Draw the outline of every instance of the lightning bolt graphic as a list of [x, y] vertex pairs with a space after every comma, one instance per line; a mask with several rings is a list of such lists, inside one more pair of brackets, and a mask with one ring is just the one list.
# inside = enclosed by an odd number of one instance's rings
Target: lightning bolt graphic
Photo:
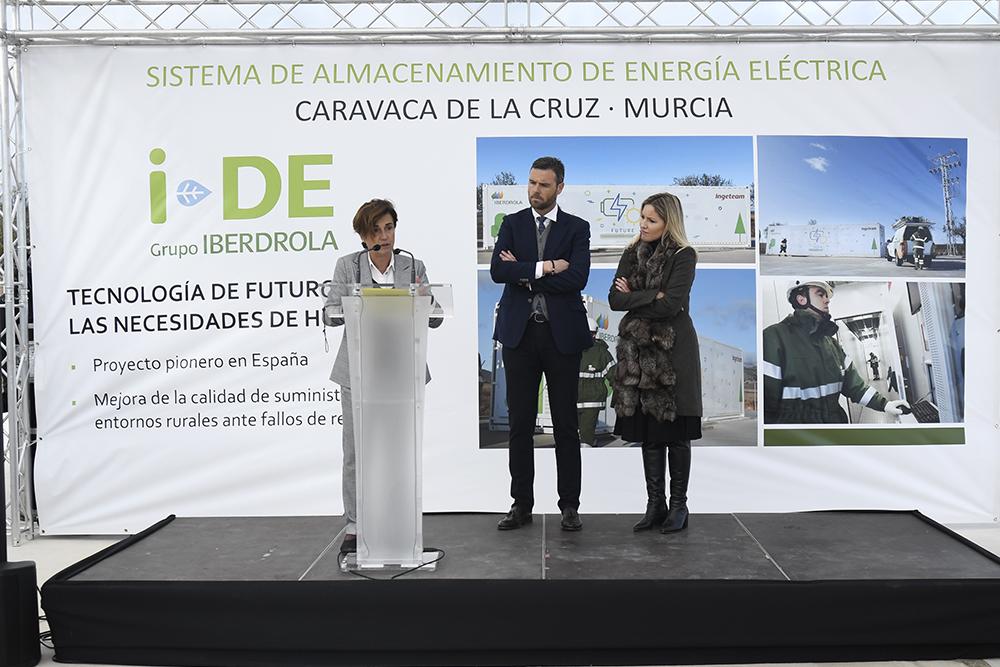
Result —
[[620, 193], [615, 198], [611, 205], [608, 207], [611, 212], [616, 213], [618, 221], [620, 221], [625, 212], [627, 207], [620, 203]]

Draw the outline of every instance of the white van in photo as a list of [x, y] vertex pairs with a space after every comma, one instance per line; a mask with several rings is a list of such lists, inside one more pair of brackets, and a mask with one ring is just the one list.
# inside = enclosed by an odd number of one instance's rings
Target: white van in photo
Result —
[[893, 236], [886, 242], [884, 256], [890, 262], [895, 261], [897, 266], [902, 266], [905, 262], [914, 263], [913, 249], [914, 243], [910, 240], [917, 230], [923, 227], [929, 240], [924, 244], [924, 266], [928, 268], [932, 265], [935, 254], [935, 247], [931, 223], [923, 222], [905, 222], [901, 220], [893, 224], [894, 231]]

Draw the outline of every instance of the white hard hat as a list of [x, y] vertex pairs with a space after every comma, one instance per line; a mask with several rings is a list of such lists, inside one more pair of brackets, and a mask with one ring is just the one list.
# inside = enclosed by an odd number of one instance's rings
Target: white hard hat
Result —
[[598, 323], [594, 318], [588, 317], [587, 320], [589, 329], [591, 333], [597, 332], [598, 328]]
[[791, 282], [786, 293], [786, 297], [790, 302], [793, 298], [793, 292], [802, 287], [813, 286], [824, 290], [828, 298], [833, 299], [834, 291], [830, 283], [820, 280], [803, 279]]

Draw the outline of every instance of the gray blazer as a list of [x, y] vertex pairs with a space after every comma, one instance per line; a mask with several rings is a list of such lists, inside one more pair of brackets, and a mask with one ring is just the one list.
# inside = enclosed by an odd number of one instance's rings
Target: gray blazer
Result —
[[[348, 294], [349, 285], [357, 283], [366, 286], [375, 286], [368, 260], [363, 250], [340, 257], [337, 262], [329, 291], [324, 304], [323, 315], [324, 325], [339, 326], [344, 324], [343, 318], [327, 316], [327, 306], [340, 306], [342, 297]], [[349, 356], [345, 337], [340, 346], [332, 370], [330, 379], [341, 386], [350, 387], [350, 379]], [[408, 256], [401, 254], [395, 256], [394, 287], [408, 287], [414, 272], [414, 264]], [[421, 260], [415, 260], [415, 275], [417, 284], [428, 284], [425, 266]], [[429, 322], [430, 328], [437, 328], [444, 320], [440, 318], [431, 318]], [[428, 369], [427, 382], [431, 381]]]

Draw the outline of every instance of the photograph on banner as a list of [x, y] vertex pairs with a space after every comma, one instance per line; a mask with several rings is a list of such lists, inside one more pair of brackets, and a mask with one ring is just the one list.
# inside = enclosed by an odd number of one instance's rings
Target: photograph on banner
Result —
[[[851, 425], [848, 429], [827, 430], [820, 440], [810, 431], [797, 443], [793, 431], [785, 432], [779, 444], [947, 444], [939, 439], [950, 437], [941, 433], [910, 436], [911, 431], [943, 424], [964, 424], [965, 386], [965, 284], [959, 282], [901, 281], [842, 281], [804, 276], [799, 278], [760, 278], [763, 337], [761, 364], [763, 424]], [[905, 436], [896, 428], [881, 429], [860, 439], [849, 432], [852, 427], [882, 425], [909, 427]]]
[[[695, 446], [757, 446], [757, 393], [755, 272], [751, 269], [711, 267], [699, 267], [691, 290], [690, 313], [697, 333], [701, 359], [703, 418], [703, 438], [694, 442]], [[592, 268], [587, 286], [582, 293], [588, 316], [596, 324], [595, 345], [584, 352], [581, 361], [578, 410], [595, 410], [596, 426], [589, 427], [590, 420], [581, 421], [581, 442], [584, 447], [626, 447], [639, 445], [624, 441], [614, 433], [615, 418], [610, 380], [615, 369], [619, 323], [626, 313], [610, 309], [608, 297], [616, 271], [612, 268]], [[493, 340], [495, 316], [504, 285], [492, 282], [489, 269], [479, 269], [478, 290], [479, 410], [480, 448], [507, 448], [509, 435], [505, 377], [501, 344]], [[539, 410], [534, 441], [537, 448], [555, 446], [544, 377], [538, 391]]]
[[757, 138], [760, 197], [760, 271], [766, 275], [794, 275], [801, 273], [855, 277], [899, 277], [921, 270], [931, 277], [965, 278], [967, 139], [958, 138], [826, 136], [762, 136]]
[[599, 137], [578, 136], [574, 137], [478, 137], [477, 142], [477, 238], [478, 264], [489, 263], [503, 217], [528, 207], [527, 184], [531, 163], [540, 156], [558, 157], [565, 166], [564, 187], [558, 198], [558, 207], [590, 222], [592, 261], [615, 263], [638, 232], [641, 204], [648, 196], [665, 191], [678, 195], [682, 203], [688, 240], [699, 251], [699, 263], [754, 264], [753, 143], [750, 136], [653, 136]]

